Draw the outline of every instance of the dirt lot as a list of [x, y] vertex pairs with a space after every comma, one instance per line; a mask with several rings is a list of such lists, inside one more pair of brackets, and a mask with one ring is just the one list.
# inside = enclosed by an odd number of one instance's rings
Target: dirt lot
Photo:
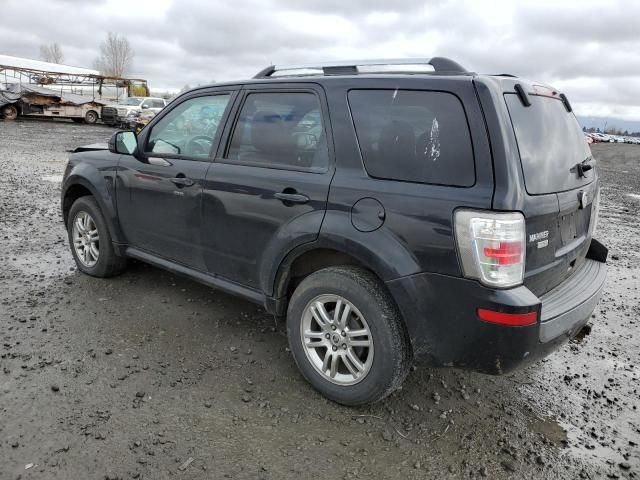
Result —
[[604, 185], [598, 236], [611, 248], [607, 290], [591, 321], [592, 331], [534, 366], [510, 376], [492, 377], [450, 370], [415, 369], [400, 392], [373, 407], [350, 409], [328, 402], [312, 390], [298, 374], [288, 351], [284, 328], [257, 306], [136, 262], [120, 277], [103, 281], [76, 273], [59, 214], [59, 183], [69, 147], [105, 140], [113, 131], [104, 127], [34, 121], [0, 122], [0, 443], [0, 479], [231, 478], [237, 479], [378, 478], [638, 478], [640, 474], [640, 334], [640, 275], [640, 145], [594, 145]]

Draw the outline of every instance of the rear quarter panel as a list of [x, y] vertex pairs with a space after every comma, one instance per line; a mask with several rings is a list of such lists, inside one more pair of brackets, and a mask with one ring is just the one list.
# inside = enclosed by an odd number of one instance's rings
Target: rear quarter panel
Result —
[[[362, 81], [346, 78], [330, 82], [326, 85], [333, 128], [337, 163], [336, 172], [330, 189], [328, 205], [319, 240], [340, 245], [349, 253], [360, 251], [372, 267], [384, 281], [421, 272], [430, 272], [461, 276], [453, 233], [453, 216], [455, 208], [490, 208], [493, 189], [491, 154], [482, 112], [470, 76], [451, 77], [384, 78], [367, 81], [366, 88], [425, 90], [449, 92], [457, 96], [464, 107], [472, 142], [476, 175], [475, 184], [471, 187], [455, 187], [376, 179], [368, 176], [363, 164], [346, 96], [350, 89], [362, 88]], [[369, 232], [361, 232], [353, 226], [352, 211], [356, 202], [364, 198], [373, 198], [381, 204], [384, 210], [384, 220], [379, 228]]]

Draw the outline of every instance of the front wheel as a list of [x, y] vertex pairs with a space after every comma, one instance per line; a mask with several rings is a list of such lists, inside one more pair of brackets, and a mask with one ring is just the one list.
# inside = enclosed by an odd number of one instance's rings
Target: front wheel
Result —
[[101, 277], [108, 277], [120, 273], [126, 265], [126, 258], [117, 256], [114, 250], [110, 233], [99, 206], [93, 197], [85, 196], [77, 199], [73, 204], [68, 215], [67, 226], [68, 236], [72, 254], [79, 270], [92, 276]]
[[343, 266], [323, 269], [308, 276], [297, 287], [290, 301], [287, 316], [287, 326], [290, 349], [303, 376], [322, 394], [339, 403], [352, 406], [376, 402], [387, 396], [401, 385], [409, 369], [411, 356], [408, 338], [397, 308], [383, 284], [370, 272], [359, 267]]
[[1, 111], [3, 116], [5, 120], [15, 120], [18, 116], [18, 110], [16, 106], [12, 104], [11, 104], [4, 106]]
[[94, 124], [97, 122], [98, 118], [98, 114], [94, 111], [88, 111], [85, 115], [84, 119], [86, 124]]

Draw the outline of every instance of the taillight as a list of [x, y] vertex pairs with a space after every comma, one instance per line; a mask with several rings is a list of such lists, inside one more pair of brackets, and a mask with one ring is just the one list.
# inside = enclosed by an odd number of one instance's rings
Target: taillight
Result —
[[455, 220], [456, 238], [464, 275], [469, 278], [475, 278], [487, 286], [504, 288], [519, 285], [523, 281], [525, 258], [525, 223], [523, 215], [517, 212], [502, 213], [498, 212], [460, 210], [455, 212]]

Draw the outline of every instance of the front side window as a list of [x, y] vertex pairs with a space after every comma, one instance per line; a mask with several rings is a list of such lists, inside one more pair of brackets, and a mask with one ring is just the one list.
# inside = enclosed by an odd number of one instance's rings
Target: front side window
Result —
[[326, 170], [328, 159], [327, 144], [322, 122], [319, 100], [315, 94], [303, 92], [279, 92], [277, 93], [252, 93], [247, 96], [237, 121], [226, 158], [232, 162], [243, 163], [272, 168], [289, 168], [316, 171]]
[[422, 183], [468, 187], [475, 183], [475, 167], [470, 134], [466, 116], [461, 103], [452, 93], [392, 89], [388, 90], [351, 90], [347, 96], [365, 168], [370, 176], [377, 178]]
[[222, 95], [195, 97], [185, 101], [173, 109], [154, 126], [150, 134], [145, 152], [157, 154], [184, 155], [199, 158], [208, 158], [222, 118], [230, 98], [230, 94], [220, 94]]

